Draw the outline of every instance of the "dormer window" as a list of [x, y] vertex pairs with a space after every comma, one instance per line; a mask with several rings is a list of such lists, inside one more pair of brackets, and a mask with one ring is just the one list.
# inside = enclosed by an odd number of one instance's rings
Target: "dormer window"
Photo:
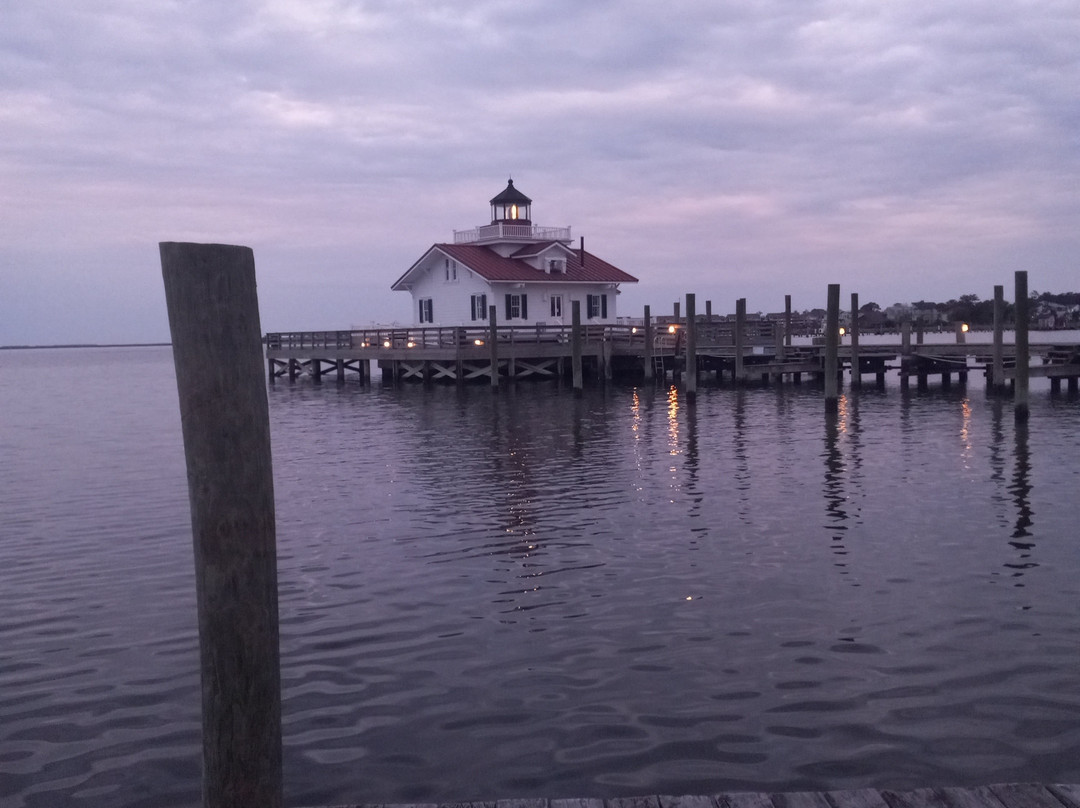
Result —
[[561, 274], [565, 273], [565, 261], [558, 259], [549, 259], [547, 269], [549, 274]]

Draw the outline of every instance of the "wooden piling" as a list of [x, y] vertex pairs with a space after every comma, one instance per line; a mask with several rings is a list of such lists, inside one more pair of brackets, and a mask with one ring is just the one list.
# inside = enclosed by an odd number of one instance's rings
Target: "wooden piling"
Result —
[[705, 305], [705, 315], [707, 321], [711, 321], [712, 315], [712, 300], [706, 300]]
[[839, 284], [828, 284], [828, 290], [825, 332], [824, 371], [825, 406], [827, 414], [838, 412], [838, 364], [840, 289]]
[[743, 355], [746, 319], [746, 301], [744, 297], [736, 300], [736, 317], [734, 335], [734, 359], [733, 382], [741, 385], [745, 380]]
[[175, 366], [187, 470], [194, 550], [202, 690], [203, 766], [202, 800], [205, 808], [281, 807], [283, 801], [276, 535], [268, 409], [262, 373], [262, 346], [252, 249], [227, 245], [163, 242], [159, 247]]
[[492, 304], [489, 308], [489, 328], [488, 339], [490, 370], [491, 379], [490, 384], [492, 390], [496, 390], [499, 385], [499, 368], [497, 320], [497, 307]]
[[582, 352], [581, 304], [579, 300], [573, 300], [572, 305], [572, 319], [571, 340], [572, 362], [573, 388], [576, 393], [580, 394], [583, 389]]
[[1014, 405], [1015, 421], [1027, 421], [1029, 416], [1029, 367], [1030, 359], [1028, 325], [1029, 315], [1028, 280], [1026, 271], [1015, 271], [1015, 347], [1016, 355]]
[[861, 387], [861, 376], [859, 342], [859, 326], [858, 322], [859, 308], [859, 298], [858, 293], [851, 293], [851, 311], [850, 334], [851, 360], [851, 387], [856, 388]]
[[654, 344], [653, 327], [651, 319], [651, 309], [649, 305], [645, 305], [643, 315], [644, 340], [645, 340], [643, 357], [644, 365], [644, 381], [649, 382], [654, 381]]
[[784, 330], [784, 343], [785, 347], [791, 347], [793, 335], [792, 330], [792, 311], [791, 294], [786, 294], [785, 299]]
[[696, 312], [696, 297], [694, 293], [686, 293], [686, 373], [685, 390], [688, 403], [693, 403], [696, 397], [698, 369], [697, 361]]
[[1005, 391], [1004, 367], [1004, 342], [1003, 338], [1005, 309], [1003, 285], [995, 285], [994, 290], [993, 317], [993, 337], [992, 360], [990, 380], [993, 392], [1000, 394]]
[[680, 318], [680, 305], [679, 301], [675, 301], [673, 305], [673, 309], [674, 319], [677, 322]]

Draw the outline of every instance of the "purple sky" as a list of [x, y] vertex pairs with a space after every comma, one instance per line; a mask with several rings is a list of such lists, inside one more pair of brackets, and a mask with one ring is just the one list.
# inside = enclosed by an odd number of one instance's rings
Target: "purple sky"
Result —
[[434, 242], [489, 220], [488, 203], [509, 177], [532, 199], [535, 223], [573, 228], [590, 250], [642, 279], [619, 297], [619, 314], [639, 315], [647, 302], [660, 314], [689, 291], [726, 313], [744, 296], [750, 311], [779, 310], [789, 292], [797, 309], [823, 306], [828, 282], [880, 304], [991, 293], [1001, 283], [1011, 299], [1014, 270], [1026, 269], [1032, 290], [1080, 291], [1080, 6], [1075, 0], [892, 2], [762, 0], [758, 2], [503, 0], [278, 0], [229, 2], [134, 0], [14, 0], [0, 7], [0, 344], [166, 340], [168, 332], [156, 243], [167, 240], [246, 244], [255, 250], [264, 330], [321, 329], [411, 320], [409, 298], [388, 286]]

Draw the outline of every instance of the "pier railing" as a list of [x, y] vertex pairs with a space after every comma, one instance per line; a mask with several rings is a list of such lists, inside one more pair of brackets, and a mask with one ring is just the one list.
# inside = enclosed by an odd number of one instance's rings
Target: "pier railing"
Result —
[[[491, 336], [488, 325], [472, 326], [377, 326], [372, 328], [335, 331], [301, 332], [273, 332], [266, 335], [266, 347], [271, 351], [294, 350], [309, 350], [315, 348], [355, 349], [374, 348], [453, 348], [485, 345]], [[570, 344], [572, 325], [548, 325], [538, 324], [529, 326], [499, 325], [496, 330], [498, 342], [518, 345], [533, 344]], [[644, 329], [640, 325], [582, 325], [582, 344], [587, 345], [606, 342], [629, 346], [644, 345]], [[676, 341], [676, 335], [657, 333], [657, 344], [673, 348]]]

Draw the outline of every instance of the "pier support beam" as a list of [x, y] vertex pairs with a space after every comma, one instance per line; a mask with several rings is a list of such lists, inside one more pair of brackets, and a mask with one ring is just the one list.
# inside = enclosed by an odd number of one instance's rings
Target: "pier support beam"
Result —
[[991, 371], [989, 375], [989, 379], [992, 392], [1001, 395], [1005, 390], [1003, 334], [1004, 330], [1004, 317], [1005, 309], [1003, 285], [995, 285], [994, 290], [993, 317], [993, 341]]
[[825, 409], [827, 413], [838, 413], [838, 363], [840, 288], [839, 284], [829, 284], [828, 289], [825, 331], [824, 375]]
[[734, 336], [734, 362], [733, 381], [737, 384], [743, 384], [745, 379], [743, 350], [746, 320], [746, 301], [744, 297], [736, 300], [736, 318]]
[[489, 308], [489, 330], [488, 337], [489, 357], [491, 377], [490, 384], [492, 390], [497, 390], [499, 385], [499, 367], [498, 344], [497, 317], [497, 307], [492, 304]]
[[792, 347], [792, 311], [791, 294], [786, 294], [785, 299], [784, 328], [784, 347]]
[[262, 348], [253, 253], [248, 247], [167, 242], [159, 244], [178, 391], [189, 489], [194, 550], [202, 690], [203, 767], [202, 805], [206, 808], [280, 808], [283, 800], [276, 534], [268, 408], [262, 373]]
[[1029, 367], [1030, 359], [1028, 325], [1029, 321], [1028, 280], [1026, 271], [1015, 271], [1015, 345], [1016, 355], [1014, 405], [1015, 421], [1027, 421], [1029, 416]]
[[856, 388], [861, 387], [861, 376], [859, 342], [859, 326], [858, 322], [859, 308], [859, 298], [858, 293], [851, 293], [851, 310], [850, 333], [851, 357], [851, 387]]
[[643, 315], [644, 338], [645, 342], [643, 355], [644, 367], [644, 378], [645, 382], [650, 382], [654, 381], [654, 346], [653, 327], [651, 317], [651, 310], [649, 305], [645, 305]]
[[572, 382], [575, 393], [580, 395], [583, 389], [582, 354], [581, 304], [579, 300], [574, 300], [571, 305], [572, 311], [571, 346], [572, 356]]
[[697, 352], [696, 317], [696, 296], [692, 293], [686, 293], [686, 302], [687, 333], [686, 340], [686, 376], [685, 387], [688, 403], [693, 402], [696, 398], [698, 375]]

